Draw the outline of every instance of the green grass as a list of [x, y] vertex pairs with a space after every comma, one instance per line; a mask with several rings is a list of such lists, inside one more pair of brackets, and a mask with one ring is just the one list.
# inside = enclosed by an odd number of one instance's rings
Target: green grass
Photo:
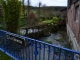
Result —
[[54, 21], [52, 20], [46, 20], [41, 22], [45, 23], [52, 23]]
[[12, 58], [11, 58], [2, 52], [0, 50], [0, 60], [12, 60]]

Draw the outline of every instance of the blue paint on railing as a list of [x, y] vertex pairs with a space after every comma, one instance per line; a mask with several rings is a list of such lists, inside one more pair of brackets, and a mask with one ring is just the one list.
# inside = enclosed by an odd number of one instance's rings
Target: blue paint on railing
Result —
[[[12, 33], [2, 30], [0, 30], [0, 51], [4, 52], [6, 54], [12, 58], [12, 59], [17, 60], [80, 60], [80, 52], [75, 51], [70, 49], [65, 48], [51, 44], [50, 44], [37, 40], [23, 36], [21, 36], [17, 34]], [[6, 38], [6, 35], [10, 35], [8, 36]], [[8, 38], [10, 39], [7, 39]], [[20, 39], [22, 40], [19, 40]]]

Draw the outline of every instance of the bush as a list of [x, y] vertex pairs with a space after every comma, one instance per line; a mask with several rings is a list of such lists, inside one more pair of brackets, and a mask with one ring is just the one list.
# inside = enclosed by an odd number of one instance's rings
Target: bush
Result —
[[21, 15], [22, 3], [20, 0], [0, 0], [2, 5], [4, 15], [3, 13], [3, 16], [6, 23], [7, 31], [9, 31], [13, 33], [17, 33], [17, 31], [19, 27], [19, 23]]
[[45, 20], [45, 16], [40, 16], [40, 18], [41, 20]]
[[52, 21], [53, 19], [53, 23], [58, 23], [59, 19], [57, 17], [53, 17]]

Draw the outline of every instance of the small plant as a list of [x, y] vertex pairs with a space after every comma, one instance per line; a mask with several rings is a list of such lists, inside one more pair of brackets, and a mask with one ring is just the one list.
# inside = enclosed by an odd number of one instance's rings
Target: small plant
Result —
[[64, 42], [64, 38], [56, 38], [55, 40], [57, 41]]
[[52, 19], [54, 24], [58, 23], [59, 19], [57, 17], [53, 17], [53, 19]]
[[52, 44], [52, 41], [49, 41], [45, 40], [44, 42], [51, 44]]

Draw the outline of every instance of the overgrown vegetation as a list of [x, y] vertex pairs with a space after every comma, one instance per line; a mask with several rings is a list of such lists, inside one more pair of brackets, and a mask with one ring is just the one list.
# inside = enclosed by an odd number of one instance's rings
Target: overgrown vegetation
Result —
[[19, 27], [20, 18], [21, 14], [21, 1], [19, 0], [1, 0], [2, 5], [4, 14], [2, 15], [4, 15], [4, 19], [6, 23], [6, 27], [8, 31], [15, 33], [17, 33], [17, 31]]
[[52, 44], [52, 41], [50, 41], [44, 40], [44, 42], [51, 44]]
[[56, 38], [55, 40], [57, 41], [64, 42], [65, 41], [64, 38]]
[[52, 19], [54, 24], [57, 24], [59, 22], [59, 18], [57, 17], [53, 17], [53, 19]]
[[41, 22], [45, 23], [52, 23], [54, 21], [50, 20], [46, 20]]

